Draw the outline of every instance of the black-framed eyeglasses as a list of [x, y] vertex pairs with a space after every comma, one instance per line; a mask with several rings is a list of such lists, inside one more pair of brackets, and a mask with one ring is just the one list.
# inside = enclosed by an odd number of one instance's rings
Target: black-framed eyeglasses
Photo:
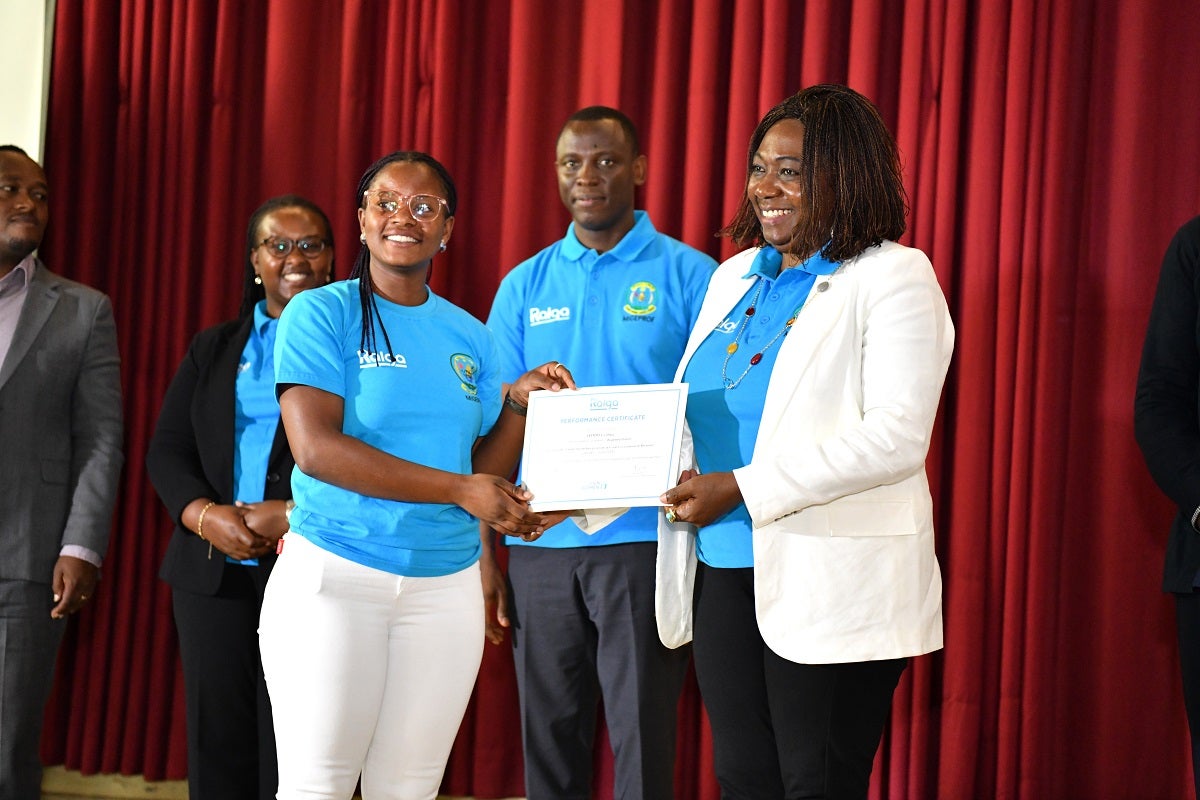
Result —
[[391, 217], [398, 213], [402, 204], [406, 206], [414, 219], [426, 222], [436, 220], [444, 208], [448, 210], [446, 199], [434, 195], [420, 194], [407, 196], [387, 190], [364, 191], [364, 199], [380, 213], [386, 217]]
[[290, 254], [294, 248], [298, 248], [301, 254], [310, 259], [315, 258], [323, 252], [326, 246], [326, 241], [319, 237], [308, 237], [295, 240], [282, 237], [268, 237], [259, 243], [259, 247], [266, 247], [269, 254], [276, 257], [283, 258]]

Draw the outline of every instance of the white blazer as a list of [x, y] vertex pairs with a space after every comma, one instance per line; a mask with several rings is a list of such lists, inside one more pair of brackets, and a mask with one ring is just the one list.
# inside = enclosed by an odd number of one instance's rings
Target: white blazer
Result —
[[[946, 303], [928, 259], [921, 251], [887, 241], [844, 263], [830, 276], [818, 276], [802, 311], [781, 346], [769, 383], [751, 463], [733, 471], [752, 521], [756, 615], [764, 641], [780, 656], [798, 663], [836, 663], [916, 656], [942, 647], [941, 578], [934, 550], [931, 500], [924, 465], [941, 391], [953, 348], [953, 329]], [[661, 641], [674, 648], [691, 640], [692, 591], [696, 565], [694, 529], [682, 523], [670, 525], [660, 513], [656, 611]], [[698, 346], [729, 314], [754, 280], [743, 278], [758, 250], [752, 248], [729, 259], [715, 272], [674, 380], [679, 381]], [[682, 463], [696, 466], [688, 434]]]

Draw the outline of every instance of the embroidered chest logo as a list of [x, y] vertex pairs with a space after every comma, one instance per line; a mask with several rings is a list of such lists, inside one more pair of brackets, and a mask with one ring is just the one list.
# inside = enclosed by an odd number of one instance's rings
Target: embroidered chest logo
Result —
[[360, 369], [367, 369], [380, 367], [407, 368], [407, 362], [404, 355], [384, 352], [375, 352], [359, 349], [357, 353]]
[[571, 311], [569, 305], [557, 308], [553, 307], [548, 307], [544, 309], [533, 307], [529, 308], [529, 325], [532, 327], [550, 323], [570, 321], [571, 315]]
[[623, 309], [624, 313], [623, 321], [654, 322], [653, 314], [658, 309], [655, 304], [656, 294], [656, 287], [650, 281], [638, 281], [630, 286]]
[[732, 319], [726, 317], [726, 319], [716, 326], [715, 326], [714, 330], [721, 333], [728, 334], [732, 333], [736, 330], [738, 323]]
[[627, 314], [638, 316], [644, 316], [652, 314], [656, 309], [655, 303], [656, 287], [649, 281], [639, 281], [630, 286], [624, 310]]
[[476, 377], [477, 367], [473, 358], [469, 355], [460, 353], [452, 355], [450, 360], [452, 369], [459, 380], [462, 388], [472, 399], [477, 393]]

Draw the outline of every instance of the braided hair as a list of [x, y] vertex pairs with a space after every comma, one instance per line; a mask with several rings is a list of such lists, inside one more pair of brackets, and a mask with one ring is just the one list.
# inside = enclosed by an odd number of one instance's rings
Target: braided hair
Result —
[[[417, 151], [396, 151], [382, 157], [368, 167], [359, 180], [356, 190], [356, 203], [360, 209], [365, 208], [365, 194], [380, 172], [386, 167], [394, 163], [411, 163], [424, 164], [434, 171], [443, 185], [447, 209], [447, 218], [453, 217], [457, 207], [457, 194], [455, 185], [447, 169], [431, 155]], [[379, 316], [370, 268], [370, 252], [363, 242], [357, 256], [350, 275], [351, 279], [359, 278], [360, 301], [362, 313], [362, 326], [360, 338], [360, 350], [378, 354], [374, 322]], [[393, 352], [386, 329], [380, 320], [379, 328], [383, 335], [387, 352], [390, 356]]]
[[[808, 202], [807, 214], [798, 223], [786, 250], [802, 257], [820, 250], [824, 258], [837, 262], [848, 260], [886, 239], [896, 240], [905, 232], [908, 206], [896, 143], [875, 106], [868, 99], [846, 86], [825, 84], [808, 87], [769, 110], [753, 133], [748, 150], [747, 167], [748, 177], [758, 150], [769, 129], [782, 120], [795, 119], [804, 124], [804, 138], [801, 156], [801, 185]], [[759, 246], [765, 243], [750, 195], [745, 193], [731, 221], [718, 235], [729, 236], [738, 246]]]

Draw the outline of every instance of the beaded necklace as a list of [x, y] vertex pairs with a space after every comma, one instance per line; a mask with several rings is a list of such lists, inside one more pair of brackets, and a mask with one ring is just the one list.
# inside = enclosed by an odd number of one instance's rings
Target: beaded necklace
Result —
[[727, 373], [728, 364], [732, 356], [739, 348], [739, 341], [750, 320], [756, 314], [756, 307], [762, 291], [764, 279], [759, 275], [756, 293], [749, 306], [745, 311], [741, 324], [736, 333], [733, 341], [727, 347], [727, 354], [722, 365], [722, 382], [726, 390], [731, 390], [737, 387], [753, 367], [761, 362], [764, 354], [779, 340], [789, 332], [799, 313], [803, 304], [797, 307], [786, 321], [783, 326], [770, 341], [751, 357], [745, 370], [735, 379], [730, 379]]

